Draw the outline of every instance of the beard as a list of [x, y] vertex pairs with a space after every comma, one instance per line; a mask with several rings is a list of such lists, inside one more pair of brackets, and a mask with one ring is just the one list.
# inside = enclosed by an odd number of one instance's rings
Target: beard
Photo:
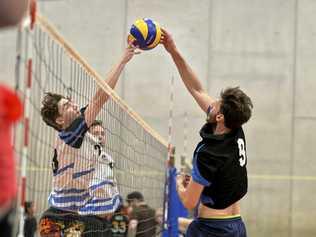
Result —
[[206, 122], [209, 123], [214, 124], [215, 123], [216, 125], [216, 115], [212, 113], [210, 113], [207, 115]]

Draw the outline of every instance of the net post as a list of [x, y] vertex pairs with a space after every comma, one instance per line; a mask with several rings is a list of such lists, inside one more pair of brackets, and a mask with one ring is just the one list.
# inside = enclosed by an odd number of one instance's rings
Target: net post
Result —
[[32, 82], [33, 60], [31, 39], [33, 34], [34, 30], [36, 11], [36, 0], [31, 0], [29, 7], [29, 19], [28, 23], [27, 32], [26, 55], [27, 55], [26, 60], [27, 65], [26, 70], [27, 72], [25, 76], [25, 84], [26, 84], [24, 96], [24, 105], [23, 128], [24, 126], [23, 133], [23, 146], [22, 150], [20, 184], [21, 185], [20, 192], [20, 200], [19, 207], [20, 211], [19, 230], [18, 237], [24, 237], [24, 204], [26, 200], [26, 185], [27, 179], [26, 175], [27, 167], [27, 158], [29, 150], [30, 141], [29, 137], [30, 125], [30, 101]]
[[170, 81], [170, 85], [169, 106], [169, 110], [168, 131], [168, 155], [166, 165], [165, 182], [164, 191], [164, 195], [163, 216], [163, 231], [167, 231], [169, 229], [168, 222], [168, 216], [169, 196], [169, 189], [170, 169], [174, 167], [175, 165], [175, 161], [174, 157], [175, 151], [175, 147], [173, 147], [171, 141], [172, 143], [173, 122], [174, 97], [174, 76], [172, 76]]

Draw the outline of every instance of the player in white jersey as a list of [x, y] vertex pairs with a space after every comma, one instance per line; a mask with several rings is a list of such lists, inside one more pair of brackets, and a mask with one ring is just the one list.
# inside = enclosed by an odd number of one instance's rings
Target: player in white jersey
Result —
[[[87, 106], [80, 109], [78, 105], [71, 100], [61, 95], [53, 93], [47, 93], [43, 99], [41, 113], [44, 122], [58, 131], [58, 136], [56, 139], [53, 161], [53, 189], [50, 195], [49, 200], [50, 207], [43, 215], [40, 222], [40, 232], [41, 236], [63, 236], [70, 230], [72, 234], [75, 228], [76, 234], [82, 236], [110, 236], [110, 229], [108, 225], [99, 215], [113, 213], [120, 204], [119, 195], [113, 196], [109, 198], [96, 198], [90, 194], [94, 194], [91, 185], [96, 170], [95, 163], [95, 157], [91, 154], [95, 151], [90, 141], [88, 130], [95, 120], [109, 96], [102, 88], [99, 88]], [[126, 49], [121, 59], [117, 65], [113, 67], [108, 76], [106, 82], [112, 88], [114, 88], [124, 67], [137, 52], [134, 46], [130, 45]]]

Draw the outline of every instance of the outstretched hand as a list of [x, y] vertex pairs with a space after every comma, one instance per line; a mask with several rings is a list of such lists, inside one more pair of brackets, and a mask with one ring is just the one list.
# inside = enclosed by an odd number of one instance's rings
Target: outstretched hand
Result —
[[130, 61], [134, 55], [139, 54], [141, 53], [136, 46], [133, 45], [133, 42], [130, 42], [124, 52], [122, 60], [123, 63], [126, 63]]
[[172, 53], [176, 51], [176, 46], [171, 34], [165, 30], [166, 29], [161, 28], [162, 34], [160, 42], [165, 48], [169, 53]]

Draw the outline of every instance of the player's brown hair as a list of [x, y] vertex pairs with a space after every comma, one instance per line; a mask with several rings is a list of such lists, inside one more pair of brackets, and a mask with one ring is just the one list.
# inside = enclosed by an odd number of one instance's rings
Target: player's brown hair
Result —
[[60, 115], [58, 109], [58, 102], [65, 97], [59, 94], [53, 93], [47, 92], [49, 93], [45, 93], [45, 95], [42, 101], [41, 115], [43, 120], [47, 125], [52, 127], [58, 131], [61, 131], [62, 127], [57, 123], [56, 124], [56, 120]]
[[249, 120], [252, 114], [252, 110], [253, 106], [252, 102], [249, 96], [248, 96], [238, 87], [233, 87], [231, 88], [227, 88], [223, 91], [222, 91], [220, 95], [221, 97], [221, 103], [220, 112], [224, 115], [225, 121], [225, 125], [227, 128], [234, 129], [239, 127], [245, 123]]

